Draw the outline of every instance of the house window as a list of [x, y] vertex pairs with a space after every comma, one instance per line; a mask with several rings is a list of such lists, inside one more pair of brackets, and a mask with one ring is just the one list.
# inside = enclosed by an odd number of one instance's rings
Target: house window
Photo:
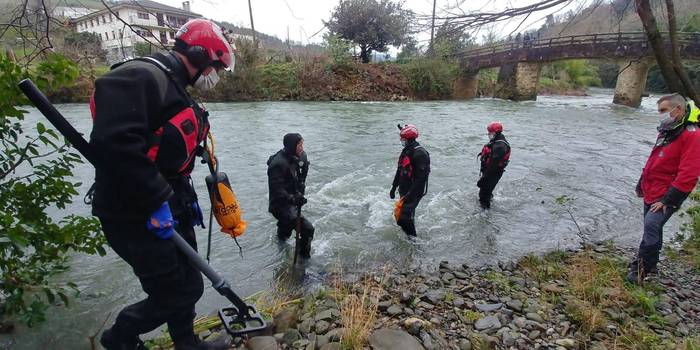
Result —
[[109, 40], [109, 33], [107, 32], [105, 32], [105, 40]]
[[106, 22], [105, 16], [103, 14], [102, 16], [102, 23], [105, 24]]
[[110, 23], [113, 22], [113, 17], [111, 13], [109, 15], [109, 19]]
[[149, 17], [148, 13], [138, 12], [137, 13], [139, 19], [143, 19], [148, 20], [149, 18]]
[[113, 40], [116, 39], [115, 31], [112, 31], [112, 38]]
[[122, 38], [123, 36], [123, 34], [122, 29], [119, 29], [118, 34], [119, 32], [119, 37]]
[[92, 19], [90, 21], [90, 26], [93, 27], [94, 27], [94, 23]]

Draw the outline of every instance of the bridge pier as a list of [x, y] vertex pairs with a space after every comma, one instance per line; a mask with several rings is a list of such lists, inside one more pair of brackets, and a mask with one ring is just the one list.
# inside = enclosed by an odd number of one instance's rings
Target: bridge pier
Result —
[[459, 100], [466, 100], [475, 98], [478, 94], [478, 84], [479, 70], [461, 70], [454, 84], [453, 89], [453, 98]]
[[637, 60], [624, 60], [619, 62], [620, 71], [618, 76], [613, 101], [613, 103], [632, 107], [639, 107], [641, 103], [641, 96], [645, 88], [648, 71], [650, 66], [655, 60], [649, 57]]
[[503, 99], [507, 99], [515, 101], [536, 100], [540, 73], [541, 68], [541, 64], [537, 62], [516, 62], [514, 63], [506, 63], [501, 65], [496, 86], [494, 97]]

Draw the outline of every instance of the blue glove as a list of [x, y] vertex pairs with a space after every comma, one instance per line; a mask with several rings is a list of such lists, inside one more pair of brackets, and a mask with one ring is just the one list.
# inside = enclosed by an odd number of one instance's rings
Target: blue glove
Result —
[[165, 201], [151, 216], [147, 223], [147, 228], [157, 236], [162, 239], [167, 239], [171, 238], [174, 232], [174, 227], [177, 223], [173, 218], [171, 210], [167, 201]]
[[193, 225], [196, 226], [201, 226], [202, 228], [206, 228], [203, 221], [203, 213], [197, 201], [194, 201], [191, 206], [193, 214]]

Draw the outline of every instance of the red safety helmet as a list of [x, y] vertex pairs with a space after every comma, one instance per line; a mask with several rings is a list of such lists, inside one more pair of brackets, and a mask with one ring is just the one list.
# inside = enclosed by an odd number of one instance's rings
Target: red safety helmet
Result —
[[211, 66], [218, 68], [222, 68], [231, 71], [234, 69], [235, 62], [234, 49], [225, 36], [221, 28], [216, 24], [208, 20], [199, 18], [190, 20], [181, 27], [176, 34], [176, 42], [174, 50], [181, 53], [186, 56], [192, 65], [201, 70]]
[[400, 135], [400, 137], [404, 139], [415, 139], [420, 135], [416, 126], [411, 124], [408, 124], [401, 128]]
[[490, 133], [498, 133], [503, 131], [503, 125], [499, 122], [495, 121], [490, 123], [487, 125], [487, 131]]

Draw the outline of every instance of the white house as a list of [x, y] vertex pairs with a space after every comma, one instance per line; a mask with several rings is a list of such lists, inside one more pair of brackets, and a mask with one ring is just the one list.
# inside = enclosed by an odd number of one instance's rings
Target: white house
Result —
[[111, 63], [134, 57], [134, 47], [136, 43], [148, 41], [155, 44], [159, 43], [167, 47], [174, 45], [174, 38], [178, 28], [191, 19], [202, 16], [190, 11], [189, 1], [184, 1], [182, 9], [169, 6], [150, 0], [129, 0], [114, 4], [108, 9], [99, 10], [73, 20], [77, 32], [89, 32], [97, 34], [102, 39], [102, 47], [107, 53], [107, 60]]
[[77, 18], [88, 15], [90, 13], [96, 11], [96, 9], [92, 9], [83, 7], [61, 6], [56, 6], [52, 11], [53, 17], [58, 17], [72, 19]]

